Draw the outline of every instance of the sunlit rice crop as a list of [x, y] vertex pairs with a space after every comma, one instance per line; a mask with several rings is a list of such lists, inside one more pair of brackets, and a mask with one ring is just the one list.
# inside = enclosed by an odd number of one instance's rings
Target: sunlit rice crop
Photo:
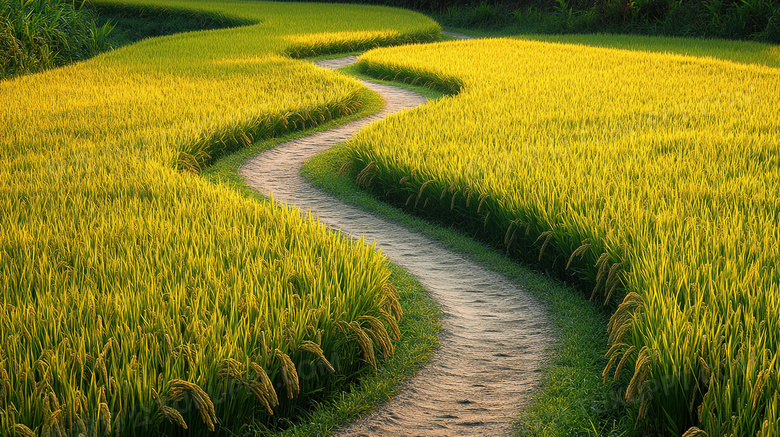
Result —
[[389, 354], [400, 312], [384, 258], [361, 241], [357, 244], [288, 209], [253, 200], [201, 180], [196, 171], [219, 154], [262, 138], [314, 125], [357, 111], [362, 104], [360, 83], [284, 56], [289, 36], [301, 33], [395, 31], [402, 39], [415, 32], [439, 32], [434, 22], [418, 14], [384, 8], [244, 2], [161, 2], [132, 4], [185, 8], [236, 16], [259, 24], [239, 28], [185, 34], [150, 40], [56, 70], [0, 82], [0, 313], [0, 433], [22, 435], [141, 435], [238, 428], [249, 420], [268, 424], [270, 415], [290, 415], [317, 394], [326, 391], [375, 362], [375, 350]]
[[622, 388], [624, 397], [635, 409], [638, 425], [673, 434], [703, 430], [710, 435], [776, 435], [780, 432], [778, 348], [780, 309], [780, 125], [780, 70], [695, 57], [513, 40], [484, 40], [374, 50], [361, 57], [360, 67], [371, 75], [428, 83], [460, 93], [389, 119], [361, 132], [351, 144], [358, 180], [397, 203], [426, 215], [460, 223], [525, 259], [542, 262], [549, 270], [574, 276], [593, 298], [616, 310], [610, 324], [611, 344], [603, 379]]

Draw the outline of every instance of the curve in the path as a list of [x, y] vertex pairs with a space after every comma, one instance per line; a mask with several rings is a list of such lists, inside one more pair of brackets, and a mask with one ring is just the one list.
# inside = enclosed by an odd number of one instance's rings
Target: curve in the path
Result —
[[[385, 255], [415, 275], [441, 306], [444, 312], [439, 349], [430, 363], [404, 385], [400, 393], [376, 411], [339, 433], [344, 436], [477, 436], [505, 434], [510, 431], [512, 419], [538, 385], [545, 349], [553, 341], [542, 306], [531, 296], [506, 278], [446, 249], [440, 244], [398, 225], [368, 214], [357, 208], [347, 205], [307, 184], [299, 173], [300, 165], [311, 156], [349, 138], [362, 127], [391, 113], [425, 103], [424, 96], [396, 87], [364, 81], [366, 86], [380, 94], [387, 102], [383, 111], [377, 115], [280, 145], [247, 161], [238, 171], [250, 186], [266, 195], [272, 192], [274, 200], [294, 205], [303, 211], [310, 210], [324, 223], [354, 236], [365, 235], [367, 241], [375, 240]], [[323, 61], [324, 65], [334, 68], [348, 61]]]

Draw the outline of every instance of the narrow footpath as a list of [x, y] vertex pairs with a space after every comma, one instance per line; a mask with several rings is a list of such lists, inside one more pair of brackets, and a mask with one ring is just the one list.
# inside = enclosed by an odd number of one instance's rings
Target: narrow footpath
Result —
[[[392, 86], [364, 81], [365, 86], [379, 93], [386, 101], [386, 106], [379, 114], [277, 146], [250, 159], [238, 170], [248, 185], [266, 195], [272, 194], [275, 200], [313, 213], [326, 225], [357, 237], [364, 234], [368, 242], [375, 240], [384, 255], [413, 274], [432, 295], [444, 312], [440, 345], [431, 362], [401, 388], [401, 392], [387, 403], [337, 434], [343, 436], [481, 436], [504, 435], [512, 431], [512, 420], [538, 386], [545, 349], [554, 342], [544, 308], [536, 299], [503, 276], [488, 270], [459, 254], [451, 252], [441, 244], [394, 223], [381, 219], [340, 201], [307, 184], [299, 172], [302, 163], [312, 156], [350, 138], [361, 128], [394, 112], [424, 104], [427, 100], [419, 94]], [[354, 56], [318, 63], [327, 68], [336, 68], [355, 62]]]

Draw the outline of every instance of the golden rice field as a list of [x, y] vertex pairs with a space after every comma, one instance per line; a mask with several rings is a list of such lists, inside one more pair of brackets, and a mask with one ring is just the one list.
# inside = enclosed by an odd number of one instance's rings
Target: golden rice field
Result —
[[0, 435], [148, 435], [153, 432], [176, 433], [185, 427], [194, 433], [218, 429], [237, 431], [249, 421], [262, 424], [272, 415], [288, 415], [319, 393], [341, 387], [334, 384], [375, 363], [375, 354], [391, 354], [400, 314], [385, 259], [361, 242], [356, 244], [293, 211], [249, 198], [201, 179], [195, 172], [220, 154], [259, 139], [310, 126], [360, 110], [364, 98], [358, 82], [289, 58], [288, 53], [327, 51], [335, 45], [370, 45], [438, 39], [440, 27], [423, 15], [382, 7], [244, 2], [127, 1], [135, 5], [152, 5], [222, 14], [257, 24], [231, 29], [195, 32], [148, 40], [62, 68], [0, 82], [0, 322]]
[[780, 434], [780, 369], [778, 343], [780, 334], [780, 118], [780, 69], [704, 58], [519, 40], [497, 39], [441, 43], [373, 50], [362, 56], [359, 65], [369, 75], [425, 83], [455, 94], [363, 130], [350, 144], [358, 181], [380, 194], [419, 213], [459, 224], [489, 238], [517, 256], [542, 262], [546, 269], [572, 277], [585, 286], [592, 299], [611, 309], [609, 362], [603, 373], [604, 381], [621, 388], [641, 430], [687, 436], [772, 436]]

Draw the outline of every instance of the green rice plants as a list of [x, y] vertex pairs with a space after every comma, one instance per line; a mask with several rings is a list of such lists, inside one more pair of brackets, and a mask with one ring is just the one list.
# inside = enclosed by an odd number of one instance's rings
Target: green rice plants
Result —
[[0, 434], [132, 435], [237, 432], [250, 424], [272, 427], [287, 423], [320, 396], [339, 389], [376, 363], [376, 353], [390, 353], [400, 312], [387, 261], [370, 246], [329, 231], [312, 218], [267, 201], [246, 198], [234, 190], [205, 181], [197, 173], [219, 155], [261, 139], [309, 127], [355, 112], [364, 105], [359, 82], [284, 56], [292, 35], [395, 30], [401, 38], [436, 26], [422, 15], [387, 8], [247, 2], [243, 3], [162, 1], [128, 2], [134, 6], [187, 9], [199, 14], [220, 14], [252, 25], [148, 39], [68, 66], [0, 81], [0, 290]]
[[0, 79], [47, 69], [90, 57], [110, 47], [108, 37], [113, 27], [109, 22], [99, 26], [90, 12], [84, 9], [82, 2], [77, 7], [75, 2], [59, 0], [13, 0], [0, 5]]
[[109, 22], [114, 24], [114, 29], [111, 34], [110, 39], [115, 48], [130, 44], [147, 38], [163, 36], [192, 31], [221, 29], [254, 24], [253, 19], [241, 18], [218, 11], [193, 10], [192, 8], [146, 4], [113, 3], [90, 3], [90, 8], [99, 22]]
[[360, 181], [373, 192], [410, 211], [458, 225], [495, 243], [514, 256], [543, 266], [549, 272], [579, 283], [588, 297], [610, 311], [608, 363], [603, 374], [604, 381], [621, 388], [637, 427], [671, 434], [748, 435], [777, 433], [777, 340], [779, 261], [776, 190], [780, 182], [777, 164], [779, 90], [780, 74], [776, 68], [686, 56], [502, 39], [373, 50], [359, 60], [366, 74], [461, 82], [460, 93], [393, 117], [361, 132], [350, 144], [353, 168]]

